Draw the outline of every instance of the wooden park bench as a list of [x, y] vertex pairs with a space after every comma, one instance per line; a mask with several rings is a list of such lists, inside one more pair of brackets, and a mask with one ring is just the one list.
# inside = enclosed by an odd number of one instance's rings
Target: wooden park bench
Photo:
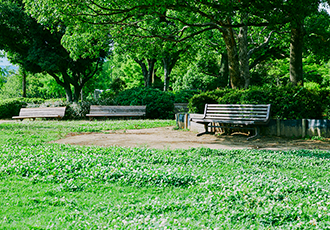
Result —
[[204, 124], [205, 131], [196, 135], [198, 136], [209, 133], [214, 134], [214, 132], [209, 132], [207, 128], [212, 128], [247, 129], [255, 129], [255, 135], [248, 138], [248, 140], [257, 137], [259, 134], [259, 125], [264, 125], [268, 123], [270, 118], [270, 104], [263, 105], [241, 104], [205, 104], [204, 116], [201, 118], [191, 118], [190, 120], [197, 123]]
[[66, 107], [46, 107], [42, 108], [22, 108], [20, 109], [19, 116], [15, 116], [11, 117], [14, 119], [18, 119], [22, 120], [27, 118], [31, 118], [34, 120], [37, 118], [56, 118], [60, 119], [64, 117], [65, 113]]
[[107, 106], [91, 105], [90, 108], [90, 113], [85, 115], [91, 119], [97, 117], [132, 117], [145, 116], [146, 114], [146, 106]]

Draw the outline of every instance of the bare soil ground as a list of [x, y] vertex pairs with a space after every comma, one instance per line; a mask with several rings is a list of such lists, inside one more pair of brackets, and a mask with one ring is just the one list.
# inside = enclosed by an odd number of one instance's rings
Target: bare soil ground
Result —
[[78, 145], [113, 146], [136, 147], [144, 147], [160, 149], [185, 149], [201, 147], [205, 147], [215, 149], [255, 149], [278, 150], [305, 149], [311, 149], [330, 150], [330, 138], [321, 140], [311, 140], [261, 136], [257, 139], [246, 141], [247, 136], [242, 134], [222, 135], [209, 135], [209, 134], [197, 137], [195, 132], [182, 130], [176, 130], [172, 127], [165, 127], [161, 128], [143, 129], [113, 131], [109, 131], [109, 134], [91, 133], [78, 135], [74, 133], [70, 134], [65, 138], [54, 142], [57, 143]]

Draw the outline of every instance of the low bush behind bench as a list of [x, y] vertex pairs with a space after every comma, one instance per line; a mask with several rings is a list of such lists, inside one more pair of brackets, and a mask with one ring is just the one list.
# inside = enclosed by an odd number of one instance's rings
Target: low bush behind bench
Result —
[[41, 107], [37, 108], [21, 108], [18, 116], [14, 116], [11, 118], [15, 119], [19, 119], [21, 120], [29, 118], [35, 119], [38, 118], [56, 118], [60, 119], [64, 117], [65, 113], [66, 107]]
[[[204, 124], [205, 132], [197, 134], [198, 136], [209, 133], [208, 129], [209, 127], [230, 128], [239, 128], [250, 129], [251, 125], [255, 131], [255, 135], [248, 138], [248, 140], [254, 138], [259, 135], [259, 126], [264, 125], [268, 123], [270, 119], [270, 104], [261, 105], [245, 104], [205, 104], [204, 114], [202, 118], [191, 118], [191, 121], [202, 124]], [[219, 123], [219, 125], [208, 125], [211, 123]], [[233, 126], [225, 125], [229, 124]]]
[[145, 116], [146, 114], [146, 106], [107, 106], [91, 105], [90, 108], [90, 113], [85, 115], [91, 119], [94, 117], [134, 117]]

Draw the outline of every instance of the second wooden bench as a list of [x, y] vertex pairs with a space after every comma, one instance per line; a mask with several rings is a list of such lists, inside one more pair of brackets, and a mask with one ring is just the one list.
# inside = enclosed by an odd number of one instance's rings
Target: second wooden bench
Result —
[[90, 109], [90, 113], [85, 115], [91, 119], [94, 117], [137, 117], [142, 116], [142, 117], [146, 115], [146, 106], [107, 106], [91, 105]]

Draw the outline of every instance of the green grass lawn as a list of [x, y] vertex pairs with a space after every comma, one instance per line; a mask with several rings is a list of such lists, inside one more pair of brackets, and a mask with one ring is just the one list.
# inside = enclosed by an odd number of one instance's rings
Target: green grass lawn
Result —
[[7, 229], [318, 229], [325, 229], [330, 226], [330, 171], [330, 151], [304, 150], [296, 151], [217, 150], [203, 148], [184, 150], [157, 150], [145, 148], [99, 147], [91, 147], [51, 144], [46, 142], [60, 138], [71, 132], [104, 132], [115, 129], [147, 128], [174, 125], [173, 121], [159, 121], [138, 120], [134, 121], [58, 121], [18, 122], [0, 124], [0, 229]]

